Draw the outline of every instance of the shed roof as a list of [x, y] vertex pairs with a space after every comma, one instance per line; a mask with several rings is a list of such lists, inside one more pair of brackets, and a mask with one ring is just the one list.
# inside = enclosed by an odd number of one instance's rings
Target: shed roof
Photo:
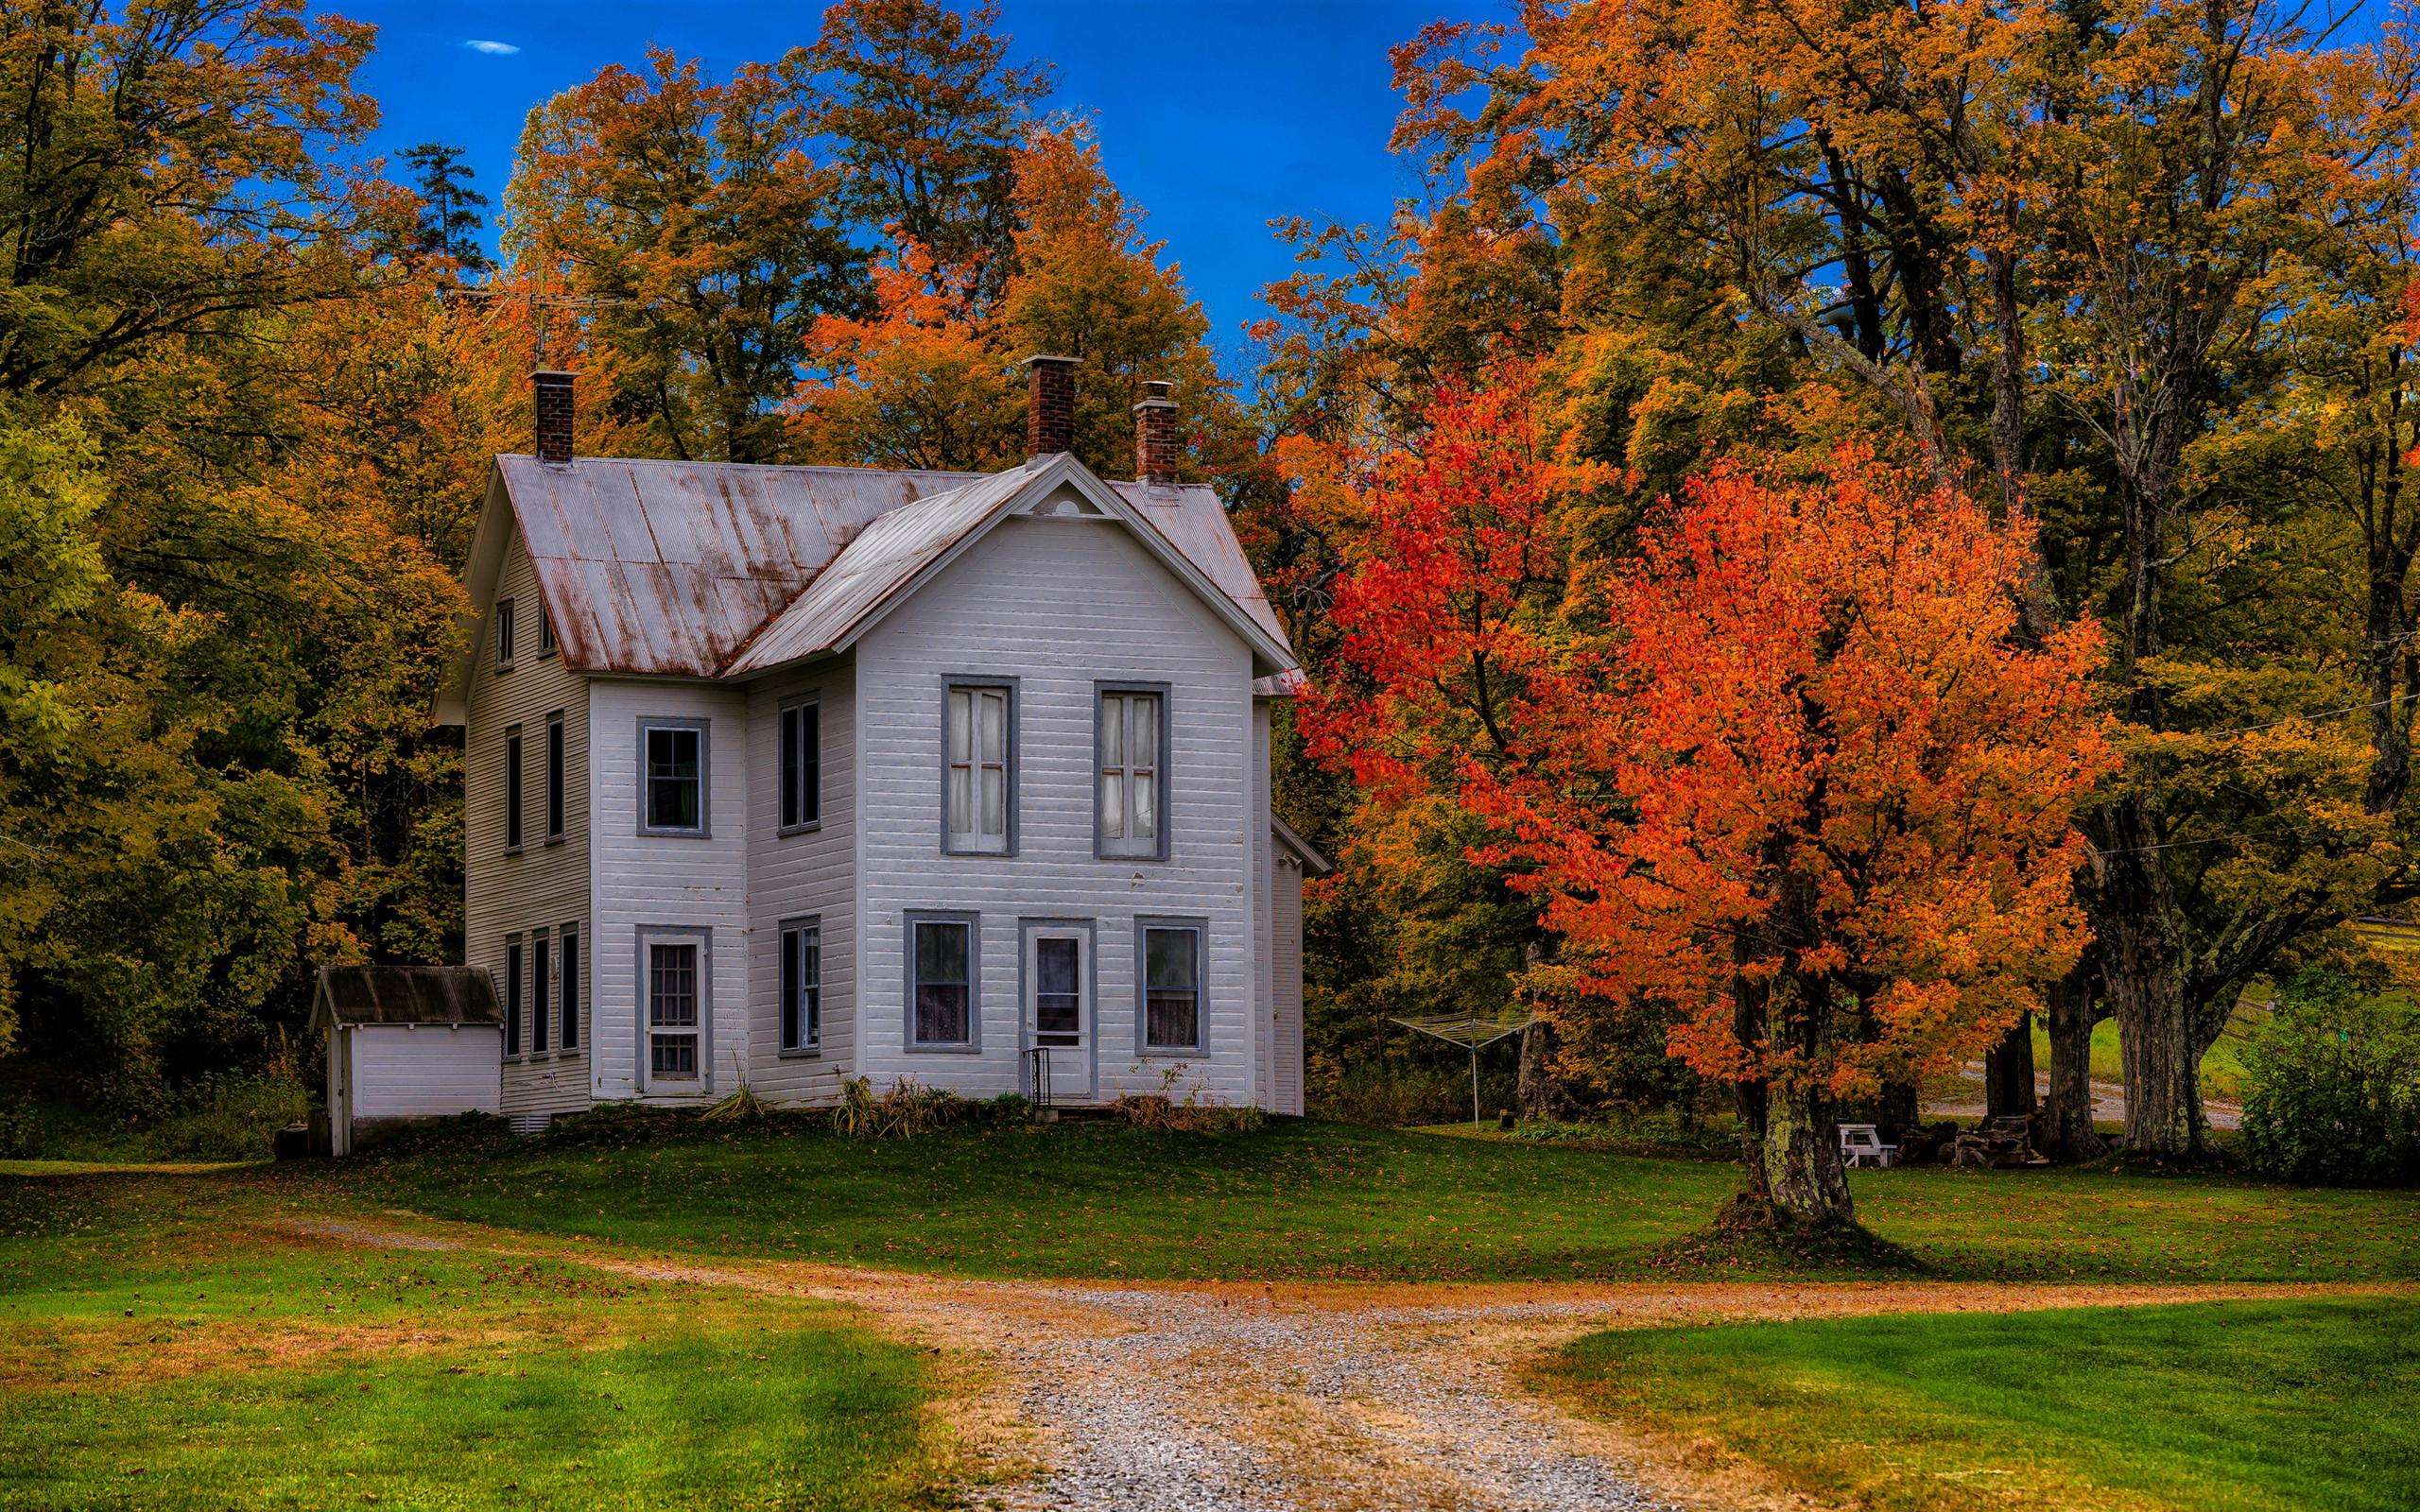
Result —
[[[832, 625], [851, 623], [928, 565], [994, 507], [1056, 458], [992, 473], [744, 465], [587, 457], [555, 465], [519, 455], [497, 456], [487, 507], [477, 530], [468, 588], [482, 608], [493, 598], [513, 526], [519, 528], [563, 664], [579, 671], [714, 678], [748, 675], [822, 648]], [[1291, 659], [1288, 644], [1213, 490], [1092, 479], [1119, 498]], [[811, 612], [784, 614], [812, 593]], [[451, 706], [472, 663], [465, 656]]]
[[458, 966], [323, 967], [319, 974], [312, 1014], [312, 1028], [361, 1024], [481, 1025], [502, 1024], [503, 1013], [488, 972], [482, 969]]

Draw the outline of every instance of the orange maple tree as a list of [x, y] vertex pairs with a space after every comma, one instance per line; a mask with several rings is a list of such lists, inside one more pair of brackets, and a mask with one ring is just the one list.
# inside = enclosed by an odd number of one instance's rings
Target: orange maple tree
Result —
[[1670, 1053], [1738, 1090], [1752, 1193], [1791, 1218], [1823, 1224], [1852, 1214], [1827, 1115], [1840, 1102], [1960, 1064], [1990, 1045], [2073, 960], [2087, 937], [2071, 888], [2083, 846], [2069, 823], [2077, 804], [2118, 763], [2091, 686], [2102, 641], [2088, 622], [2028, 644], [2018, 624], [2031, 529], [1848, 447], [1794, 477], [1729, 463], [1702, 473], [1645, 528], [1636, 556], [1606, 560], [1555, 532], [1555, 495], [1575, 474], [1543, 452], [1518, 396], [1447, 391], [1415, 456], [1378, 468], [1367, 488], [1371, 526], [1336, 597], [1344, 640], [1333, 683], [1307, 710], [1319, 750], [1382, 788], [1444, 783], [1493, 834], [1473, 859], [1505, 867], [1564, 944], [1547, 1002], [1574, 1054], [1587, 1054], [1592, 1022], [1651, 1005], [1678, 1012]]

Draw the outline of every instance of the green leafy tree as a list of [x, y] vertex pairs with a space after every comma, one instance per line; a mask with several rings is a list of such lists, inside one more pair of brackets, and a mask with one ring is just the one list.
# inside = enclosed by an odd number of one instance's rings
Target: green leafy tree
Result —
[[411, 185], [421, 201], [413, 248], [420, 253], [451, 258], [465, 274], [475, 277], [494, 271], [481, 241], [489, 198], [475, 187], [473, 171], [464, 163], [462, 148], [429, 141], [406, 149], [402, 157], [411, 172]]

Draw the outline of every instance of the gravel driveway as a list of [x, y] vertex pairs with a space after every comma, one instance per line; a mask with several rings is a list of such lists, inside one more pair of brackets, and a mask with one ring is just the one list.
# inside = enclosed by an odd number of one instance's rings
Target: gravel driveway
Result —
[[864, 1310], [878, 1326], [950, 1357], [947, 1417], [959, 1438], [972, 1505], [1028, 1512], [1596, 1512], [1605, 1509], [1811, 1509], [1814, 1504], [1715, 1448], [1571, 1417], [1513, 1380], [1521, 1364], [1580, 1334], [1609, 1328], [1907, 1312], [1994, 1312], [2365, 1291], [2326, 1285], [2192, 1286], [1898, 1283], [1109, 1284], [968, 1280], [806, 1264], [701, 1263], [609, 1253], [580, 1243], [537, 1246], [472, 1225], [320, 1221], [286, 1226], [320, 1242], [548, 1255], [649, 1280], [834, 1299]]
[[1511, 1386], [1496, 1350], [1474, 1344], [1482, 1329], [1570, 1313], [1569, 1306], [1327, 1308], [1227, 1292], [1068, 1290], [1051, 1297], [1062, 1325], [997, 1338], [994, 1357], [1018, 1380], [1020, 1416], [1047, 1435], [1043, 1475], [996, 1497], [1005, 1507], [1090, 1512], [1154, 1507], [1197, 1512], [1284, 1512], [1315, 1507], [1546, 1509], [1595, 1512], [1667, 1506], [1628, 1473], [1578, 1445], [1557, 1414]]

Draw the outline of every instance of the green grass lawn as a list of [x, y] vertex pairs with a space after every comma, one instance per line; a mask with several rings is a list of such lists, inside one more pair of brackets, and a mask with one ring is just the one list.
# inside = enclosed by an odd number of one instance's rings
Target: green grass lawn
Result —
[[0, 1175], [0, 1508], [318, 1507], [369, 1503], [405, 1506], [888, 1508], [936, 1505], [936, 1474], [921, 1410], [935, 1389], [923, 1355], [868, 1333], [837, 1307], [716, 1288], [643, 1283], [575, 1264], [536, 1263], [475, 1250], [380, 1249], [312, 1240], [281, 1228], [254, 1176]]
[[[891, 1142], [848, 1141], [800, 1120], [746, 1125], [655, 1123], [649, 1137], [615, 1123], [540, 1139], [465, 1138], [342, 1167], [288, 1168], [240, 1178], [290, 1204], [398, 1207], [437, 1216], [630, 1245], [973, 1275], [1167, 1279], [1564, 1280], [1777, 1273], [1771, 1263], [1674, 1265], [1662, 1249], [1702, 1227], [1739, 1179], [1730, 1163], [1290, 1121], [1247, 1135], [1179, 1135], [1100, 1124], [966, 1128]], [[2172, 1177], [2048, 1170], [1972, 1173], [1925, 1167], [1854, 1175], [1860, 1216], [1937, 1275], [1966, 1278], [2190, 1280], [2420, 1279], [2420, 1194], [2307, 1191], [2220, 1177]]]
[[2117, 1506], [2198, 1512], [2403, 1512], [2420, 1499], [2420, 1298], [2228, 1303], [2010, 1314], [1910, 1315], [1599, 1333], [1579, 1342], [1535, 1372], [1537, 1383], [1565, 1395], [1582, 1410], [1717, 1441], [1806, 1493], [1876, 1512], [1956, 1512]]
[[[2266, 1009], [2239, 1004], [2232, 1021], [2205, 1055], [2200, 1067], [2203, 1094], [2238, 1102], [2243, 1095], [2244, 1066], [2241, 1053], [2252, 1028], [2267, 1017]], [[2093, 1028], [2088, 1072], [2093, 1080], [2122, 1084], [2124, 1076], [2118, 1026], [2115, 1020], [2103, 1020]], [[2047, 1027], [2037, 1019], [2032, 1033], [2036, 1069], [2047, 1072], [2050, 1061]]]

